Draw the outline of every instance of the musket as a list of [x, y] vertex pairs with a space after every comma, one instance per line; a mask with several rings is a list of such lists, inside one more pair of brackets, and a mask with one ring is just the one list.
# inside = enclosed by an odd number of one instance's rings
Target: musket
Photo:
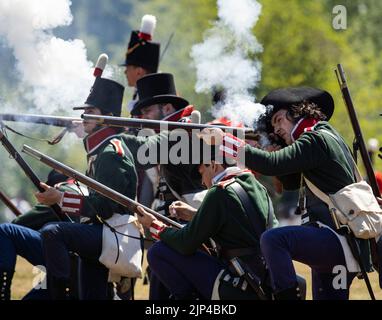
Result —
[[0, 200], [14, 213], [17, 217], [21, 215], [22, 215], [22, 213], [12, 202], [0, 189]]
[[253, 129], [237, 127], [231, 127], [220, 125], [201, 124], [193, 123], [178, 122], [159, 120], [154, 120], [131, 118], [118, 117], [84, 114], [80, 116], [86, 121], [91, 120], [96, 121], [100, 125], [106, 126], [121, 127], [135, 128], [142, 129], [147, 128], [157, 130], [168, 130], [183, 129], [189, 132], [196, 130], [200, 131], [206, 128], [219, 128], [223, 130], [223, 131], [227, 131], [235, 135], [240, 133], [246, 135], [246, 138], [258, 134]]
[[18, 114], [6, 113], [4, 114], [0, 114], [0, 121], [24, 122], [31, 123], [49, 125], [59, 127], [64, 127], [69, 128], [73, 127], [73, 121], [78, 121], [82, 122], [81, 118], [72, 117], [50, 116], [42, 115], [22, 114]]
[[[11, 143], [5, 135], [2, 129], [0, 127], [0, 140], [2, 144], [7, 151], [10, 155], [17, 163], [26, 175], [40, 192], [46, 191], [40, 185], [41, 180], [37, 176], [31, 168], [25, 161]], [[60, 220], [66, 220], [65, 217], [66, 217], [68, 221], [72, 221], [69, 216], [63, 216], [60, 207], [56, 204], [51, 206], [50, 206], [54, 212]]]
[[[338, 64], [335, 72], [342, 94], [343, 99], [349, 115], [355, 137], [353, 145], [354, 149], [354, 157], [357, 158], [356, 154], [357, 150], [360, 150], [361, 157], [366, 171], [369, 183], [375, 197], [380, 197], [381, 195], [375, 176], [370, 157], [368, 153], [356, 112], [346, 80], [345, 73], [341, 64]], [[353, 236], [348, 234], [348, 239], [349, 245], [354, 247], [355, 254], [358, 255], [358, 261], [361, 267], [362, 273], [372, 300], [375, 300], [374, 294], [370, 284], [370, 282], [358, 251], [358, 247]], [[372, 261], [375, 268], [379, 271], [379, 266], [376, 239], [369, 239], [371, 251]]]
[[160, 56], [159, 61], [160, 62], [162, 61], [165, 54], [169, 46], [174, 35], [174, 32], [172, 32], [165, 46], [165, 47]]
[[180, 229], [184, 226], [163, 215], [116, 191], [83, 174], [79, 172], [36, 150], [24, 144], [22, 151], [57, 171], [78, 181], [85, 185], [89, 188], [102, 195], [127, 208], [131, 211], [139, 214], [137, 207], [139, 206], [156, 217], [157, 219], [162, 221], [176, 228]]
[[342, 94], [343, 99], [347, 108], [353, 129], [355, 136], [355, 140], [354, 144], [356, 148], [360, 150], [361, 157], [366, 170], [367, 175], [369, 183], [373, 191], [373, 194], [377, 197], [381, 196], [375, 176], [371, 161], [362, 133], [354, 106], [347, 83], [344, 71], [342, 65], [338, 64], [335, 71], [340, 87]]

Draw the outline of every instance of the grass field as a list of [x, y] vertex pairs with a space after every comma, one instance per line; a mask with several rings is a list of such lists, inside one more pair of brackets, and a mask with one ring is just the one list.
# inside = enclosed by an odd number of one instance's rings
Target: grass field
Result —
[[[32, 273], [33, 267], [23, 259], [19, 258], [17, 264], [16, 271], [12, 287], [12, 299], [21, 299], [31, 288], [34, 275]], [[366, 300], [370, 299], [364, 282], [357, 279], [355, 279], [352, 284], [350, 296], [351, 300]], [[307, 291], [307, 299], [311, 301], [311, 288], [310, 269], [304, 265], [299, 263], [295, 263], [297, 272], [305, 278], [308, 286]], [[148, 300], [148, 285], [143, 285], [142, 279], [139, 279], [137, 283], [135, 294], [137, 300]], [[372, 285], [377, 299], [382, 301], [382, 292], [378, 285], [378, 275], [376, 272], [369, 274]]]

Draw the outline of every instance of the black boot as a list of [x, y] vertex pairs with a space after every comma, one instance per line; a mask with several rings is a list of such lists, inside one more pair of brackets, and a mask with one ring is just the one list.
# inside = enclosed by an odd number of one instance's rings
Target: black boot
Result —
[[68, 279], [63, 278], [49, 277], [48, 280], [48, 287], [50, 296], [52, 300], [71, 300], [70, 280]]
[[300, 289], [297, 285], [293, 287], [286, 289], [274, 294], [275, 300], [302, 300]]
[[0, 301], [6, 301], [10, 300], [11, 292], [11, 284], [14, 272], [7, 271], [3, 270], [0, 270], [0, 295]]

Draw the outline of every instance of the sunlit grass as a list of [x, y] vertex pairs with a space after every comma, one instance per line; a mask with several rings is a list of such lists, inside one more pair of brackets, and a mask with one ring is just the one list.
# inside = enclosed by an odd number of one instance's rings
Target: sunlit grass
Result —
[[[13, 281], [12, 290], [12, 299], [20, 299], [29, 291], [32, 286], [32, 282], [34, 275], [32, 273], [32, 267], [28, 262], [23, 259], [19, 258], [17, 264], [16, 273]], [[366, 288], [365, 282], [356, 278], [352, 284], [350, 296], [351, 300], [366, 300], [370, 299], [369, 295]], [[311, 283], [310, 268], [300, 263], [295, 263], [296, 271], [306, 279], [307, 283], [307, 299], [312, 300], [311, 289]], [[143, 285], [143, 279], [138, 279], [135, 289], [135, 299], [140, 300], [148, 300], [148, 285]], [[382, 292], [378, 284], [378, 274], [375, 272], [369, 275], [372, 286], [377, 299], [382, 301]]]

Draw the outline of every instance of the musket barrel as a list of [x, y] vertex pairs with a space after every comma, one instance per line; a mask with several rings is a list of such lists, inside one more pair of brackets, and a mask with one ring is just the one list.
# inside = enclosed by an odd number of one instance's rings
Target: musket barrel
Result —
[[182, 225], [135, 201], [116, 191], [81, 173], [36, 150], [24, 144], [22, 151], [38, 160], [59, 172], [72, 178], [80, 182], [89, 187], [89, 188], [118, 203], [132, 211], [138, 213], [136, 209], [138, 205], [143, 208], [148, 212], [152, 214], [157, 218], [162, 221], [179, 229], [183, 227]]
[[97, 122], [98, 124], [108, 126], [125, 127], [138, 128], [140, 129], [147, 128], [159, 130], [167, 130], [184, 129], [188, 131], [197, 130], [202, 130], [206, 128], [219, 128], [225, 131], [236, 133], [241, 132], [247, 134], [255, 133], [253, 129], [237, 127], [230, 127], [219, 125], [200, 124], [180, 122], [167, 121], [130, 118], [107, 116], [93, 115], [87, 114], [83, 114], [81, 117], [85, 120], [92, 120]]
[[[7, 151], [10, 155], [17, 163], [26, 175], [40, 192], [43, 192], [44, 190], [40, 185], [41, 181], [33, 171], [32, 169], [25, 161], [14, 147], [12, 144], [4, 134], [2, 130], [0, 128], [0, 140], [2, 144]], [[61, 213], [61, 211], [60, 207], [56, 204], [51, 206], [50, 206], [56, 214], [59, 217], [63, 217]], [[66, 215], [66, 218], [70, 221], [71, 221], [70, 217]]]
[[371, 161], [366, 146], [358, 119], [357, 115], [350, 92], [346, 84], [346, 80], [343, 68], [341, 64], [338, 64], [337, 66], [340, 77], [343, 82], [341, 88], [342, 96], [348, 111], [352, 126], [356, 139], [356, 141], [360, 150], [361, 157], [365, 167], [369, 182], [372, 188], [373, 192], [376, 197], [380, 197], [380, 192], [375, 176]]
[[83, 122], [81, 118], [72, 117], [50, 116], [44, 115], [22, 114], [16, 114], [7, 113], [3, 114], [0, 114], [0, 120], [4, 121], [21, 122], [26, 122], [31, 123], [48, 125], [60, 127], [69, 127], [73, 126], [73, 121], [79, 121]]
[[0, 189], [0, 199], [17, 217], [21, 215], [22, 215], [22, 213], [12, 202]]
[[338, 64], [337, 66], [338, 70], [342, 83], [342, 84], [346, 84], [346, 78], [344, 70], [341, 64]]

